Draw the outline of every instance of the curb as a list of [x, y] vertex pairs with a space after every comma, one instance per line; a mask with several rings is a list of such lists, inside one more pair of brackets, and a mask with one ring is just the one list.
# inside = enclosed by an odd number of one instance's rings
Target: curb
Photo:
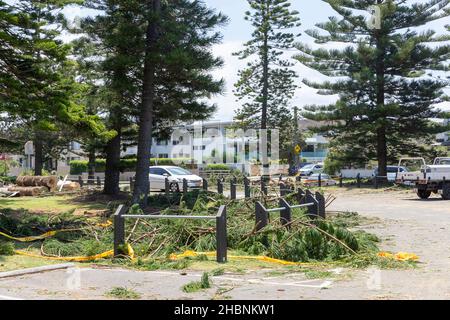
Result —
[[0, 272], [0, 279], [18, 276], [38, 273], [50, 271], [65, 269], [71, 268], [75, 266], [75, 264], [71, 263], [67, 263], [65, 264], [58, 264], [39, 267], [16, 270], [4, 272]]

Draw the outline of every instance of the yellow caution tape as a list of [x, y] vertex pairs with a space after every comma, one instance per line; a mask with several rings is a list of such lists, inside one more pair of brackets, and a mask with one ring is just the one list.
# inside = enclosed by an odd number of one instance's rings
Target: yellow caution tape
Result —
[[20, 255], [37, 258], [42, 258], [50, 260], [64, 261], [77, 262], [84, 262], [98, 260], [104, 258], [112, 257], [114, 253], [113, 250], [106, 251], [106, 252], [91, 256], [77, 257], [52, 257], [29, 253], [24, 251], [19, 250], [15, 250], [15, 253]]
[[95, 226], [102, 227], [102, 228], [106, 228], [112, 225], [113, 223], [111, 221], [107, 220], [107, 222], [103, 223], [99, 223], [95, 224]]
[[381, 252], [377, 254], [379, 255], [377, 256], [390, 259], [394, 259], [400, 261], [418, 261], [419, 259], [420, 258], [416, 255], [411, 253], [401, 252], [394, 254], [387, 252]]
[[[24, 251], [19, 250], [15, 250], [15, 253], [20, 255], [37, 258], [42, 258], [50, 260], [62, 261], [77, 262], [87, 262], [112, 257], [114, 256], [114, 252], [115, 251], [111, 250], [95, 255], [89, 256], [67, 257], [57, 257], [45, 256], [34, 254]], [[132, 260], [136, 259], [135, 258], [134, 250], [132, 249], [131, 245], [127, 244], [127, 256]]]
[[[87, 228], [76, 228], [72, 229], [63, 229], [59, 230], [49, 231], [41, 235], [36, 236], [20, 237], [15, 237], [2, 232], [0, 232], [0, 235], [5, 237], [9, 239], [21, 242], [31, 242], [39, 240], [43, 240], [50, 237], [54, 236], [58, 233], [66, 232], [79, 231], [86, 229]], [[106, 228], [112, 225], [112, 221], [108, 221], [105, 223], [100, 223], [94, 225], [98, 227]]]
[[49, 231], [41, 235], [36, 236], [20, 237], [14, 237], [0, 231], [0, 235], [5, 237], [9, 239], [21, 242], [30, 242], [34, 241], [41, 240], [51, 237], [61, 232], [76, 231], [81, 230], [79, 229], [66, 229], [68, 230], [63, 230]]
[[[279, 264], [286, 265], [296, 266], [305, 265], [310, 265], [310, 263], [306, 263], [294, 262], [277, 259], [272, 258], [265, 256], [244, 256], [232, 255], [228, 255], [228, 258], [232, 259], [241, 260], [256, 260], [264, 262]], [[201, 255], [210, 256], [215, 256], [217, 252], [196, 252], [188, 250], [181, 254], [171, 254], [169, 258], [172, 260], [176, 260], [180, 258], [189, 257], [196, 257]]]

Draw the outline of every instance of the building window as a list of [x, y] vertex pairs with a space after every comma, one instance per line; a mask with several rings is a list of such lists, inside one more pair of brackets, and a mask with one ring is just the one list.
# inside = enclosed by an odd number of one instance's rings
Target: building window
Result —
[[159, 153], [158, 158], [165, 159], [169, 158], [169, 155], [167, 154], [160, 154]]
[[157, 139], [157, 145], [160, 146], [166, 146], [168, 145], [168, 141], [164, 139]]

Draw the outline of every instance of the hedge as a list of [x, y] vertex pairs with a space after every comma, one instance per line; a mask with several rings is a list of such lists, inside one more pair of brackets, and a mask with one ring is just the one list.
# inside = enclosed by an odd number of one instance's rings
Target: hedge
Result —
[[[70, 162], [70, 175], [79, 175], [83, 173], [88, 172], [88, 160], [74, 160]], [[125, 158], [120, 160], [120, 172], [127, 172], [134, 171], [136, 166], [137, 160], [136, 158]], [[149, 161], [151, 166], [158, 165], [177, 165], [174, 163], [175, 159], [161, 158], [153, 158]], [[106, 159], [97, 159], [96, 161], [95, 172], [100, 173], [105, 171], [106, 163]], [[184, 163], [189, 163], [191, 159], [179, 158], [181, 159], [176, 159], [177, 163], [181, 162]]]
[[230, 167], [228, 165], [224, 164], [208, 164], [205, 168], [205, 170], [219, 171], [223, 171], [230, 170]]

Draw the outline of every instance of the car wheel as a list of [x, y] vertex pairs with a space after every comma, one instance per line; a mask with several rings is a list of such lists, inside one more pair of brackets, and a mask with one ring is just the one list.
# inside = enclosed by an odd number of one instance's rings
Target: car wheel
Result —
[[443, 186], [443, 190], [442, 197], [444, 200], [450, 200], [450, 184], [446, 184]]
[[418, 189], [417, 194], [420, 197], [418, 198], [424, 199], [428, 199], [431, 195], [431, 191], [423, 190], [419, 190]]
[[172, 192], [179, 192], [179, 187], [178, 183], [170, 183], [169, 188], [171, 193]]

